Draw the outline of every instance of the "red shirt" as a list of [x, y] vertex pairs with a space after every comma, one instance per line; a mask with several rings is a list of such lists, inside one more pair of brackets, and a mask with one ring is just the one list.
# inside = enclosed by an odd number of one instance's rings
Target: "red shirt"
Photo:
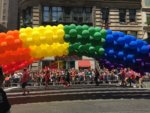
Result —
[[21, 82], [23, 83], [28, 82], [29, 78], [30, 77], [28, 72], [24, 72], [23, 75]]
[[50, 74], [45, 74], [45, 81], [49, 81], [50, 77]]

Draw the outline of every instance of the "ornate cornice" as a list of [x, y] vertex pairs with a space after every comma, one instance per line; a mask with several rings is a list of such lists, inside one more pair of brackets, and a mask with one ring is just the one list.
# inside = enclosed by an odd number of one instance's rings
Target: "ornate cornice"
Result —
[[141, 7], [141, 0], [79, 0], [81, 1], [75, 0], [21, 0], [19, 4], [21, 9], [26, 7], [29, 6], [47, 5], [58, 6], [94, 6], [103, 7], [118, 8], [135, 8], [140, 9]]

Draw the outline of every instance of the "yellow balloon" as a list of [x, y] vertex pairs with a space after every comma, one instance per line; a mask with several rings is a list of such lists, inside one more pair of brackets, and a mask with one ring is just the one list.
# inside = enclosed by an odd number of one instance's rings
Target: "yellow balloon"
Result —
[[27, 46], [29, 46], [33, 44], [33, 39], [31, 38], [27, 38], [26, 42], [25, 42]]
[[43, 45], [43, 43], [47, 43], [46, 37], [45, 36], [41, 36], [40, 39], [40, 41]]
[[59, 29], [57, 32], [58, 37], [59, 37], [63, 38], [65, 33], [64, 34], [64, 30]]
[[49, 38], [53, 37], [53, 31], [49, 30], [46, 30], [44, 34], [45, 37], [47, 38], [51, 37]]
[[55, 34], [56, 33], [58, 29], [57, 26], [52, 26], [52, 30]]
[[44, 32], [45, 31], [45, 27], [44, 26], [40, 26], [39, 28], [39, 32]]
[[25, 41], [27, 37], [26, 33], [21, 33], [19, 36], [22, 41]]
[[52, 30], [52, 26], [48, 25], [44, 28], [47, 30]]
[[35, 38], [40, 37], [40, 33], [36, 31], [33, 31], [32, 33], [32, 37]]
[[31, 34], [33, 29], [31, 27], [27, 27], [25, 30], [25, 31], [27, 34]]
[[53, 42], [59, 42], [59, 37], [56, 35], [54, 35], [53, 38]]
[[58, 27], [58, 29], [64, 29], [64, 26], [61, 24], [59, 24]]
[[21, 28], [20, 31], [20, 33], [24, 33], [25, 32], [25, 28]]

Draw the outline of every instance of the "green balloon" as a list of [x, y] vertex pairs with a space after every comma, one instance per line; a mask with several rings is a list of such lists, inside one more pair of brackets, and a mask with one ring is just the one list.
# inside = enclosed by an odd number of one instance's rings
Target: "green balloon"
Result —
[[83, 50], [85, 50], [83, 45], [80, 45], [78, 48], [79, 52], [81, 52], [81, 53], [85, 51]]
[[74, 24], [70, 24], [70, 29], [76, 29], [76, 25]]
[[95, 32], [95, 28], [93, 27], [91, 27], [88, 29], [91, 36], [93, 36]]
[[70, 30], [70, 26], [66, 25], [64, 27], [65, 34], [68, 34]]
[[102, 29], [101, 32], [102, 38], [106, 38], [107, 31], [104, 29]]
[[64, 40], [68, 42], [70, 41], [70, 35], [69, 34], [65, 34]]
[[77, 30], [75, 29], [71, 29], [69, 32], [70, 36], [74, 38], [77, 37]]
[[74, 51], [74, 48], [72, 44], [70, 44], [69, 47], [69, 53]]
[[102, 47], [100, 46], [96, 46], [95, 49], [96, 51], [100, 51], [98, 50]]
[[106, 40], [103, 38], [101, 38], [101, 43], [104, 44]]
[[78, 42], [79, 43], [74, 43], [73, 45], [74, 49], [76, 49], [77, 51], [78, 47], [82, 44]]
[[95, 32], [94, 35], [94, 39], [96, 40], [100, 40], [101, 38], [101, 33], [99, 32]]
[[102, 31], [101, 30], [101, 28], [99, 27], [95, 27], [95, 31], [98, 32]]
[[100, 48], [97, 53], [99, 54], [97, 55], [103, 55], [105, 51], [104, 48]]
[[94, 40], [94, 37], [92, 36], [90, 36], [89, 40], [92, 41]]
[[89, 48], [93, 45], [90, 43], [88, 43], [86, 44], [84, 49], [87, 51], [89, 51]]
[[89, 31], [87, 30], [83, 30], [82, 34], [83, 38], [88, 38], [89, 36]]
[[89, 52], [90, 54], [94, 54], [95, 52], [95, 47], [91, 46], [89, 48]]
[[83, 25], [82, 28], [84, 30], [88, 30], [89, 28], [89, 26], [87, 25]]
[[82, 40], [82, 36], [81, 35], [77, 35], [77, 41], [81, 42], [80, 41]]
[[78, 34], [82, 34], [82, 30], [83, 30], [81, 25], [78, 25], [76, 28], [76, 29], [78, 33]]

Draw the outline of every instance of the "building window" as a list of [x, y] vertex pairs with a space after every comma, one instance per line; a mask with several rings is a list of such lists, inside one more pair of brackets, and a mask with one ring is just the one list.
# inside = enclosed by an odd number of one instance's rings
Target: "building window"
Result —
[[147, 14], [147, 24], [150, 25], [150, 14]]
[[49, 22], [50, 18], [50, 8], [48, 7], [44, 7], [43, 10], [43, 21], [45, 22]]
[[150, 38], [150, 32], [147, 33], [149, 40]]
[[128, 34], [128, 32], [126, 31], [118, 31], [120, 32], [124, 32], [122, 33]]
[[59, 22], [64, 24], [67, 23], [65, 24], [72, 23], [80, 24], [87, 23], [92, 23], [92, 8], [87, 8], [89, 7], [84, 8], [80, 7], [72, 7], [74, 8], [68, 7], [50, 7], [44, 6], [43, 9], [43, 23], [57, 23]]
[[146, 7], [150, 7], [150, 0], [144, 0], [144, 3]]
[[130, 31], [130, 34], [136, 37], [137, 37], [137, 31]]
[[24, 27], [31, 26], [32, 24], [32, 8], [30, 7], [26, 8], [28, 9], [23, 10], [23, 16], [22, 14], [23, 19], [23, 23]]
[[51, 14], [52, 18], [52, 22], [62, 22], [62, 21], [63, 17], [62, 19], [63, 15], [63, 11], [61, 10], [64, 10], [60, 7], [52, 7], [51, 10], [52, 10]]
[[130, 22], [136, 22], [136, 9], [129, 9], [129, 18]]
[[66, 22], [71, 22], [72, 21], [71, 18], [71, 8], [69, 7], [65, 7], [64, 10], [63, 15], [64, 13], [63, 17], [63, 20]]
[[121, 23], [125, 23], [126, 21], [126, 9], [119, 9], [119, 18]]
[[84, 8], [84, 14], [83, 12], [84, 16], [83, 15], [84, 19], [84, 22], [87, 23], [91, 23], [92, 19], [92, 15], [91, 17], [92, 13], [92, 9], [90, 8]]
[[109, 8], [103, 8], [101, 9], [102, 15], [102, 20], [106, 23], [108, 23], [109, 17]]

